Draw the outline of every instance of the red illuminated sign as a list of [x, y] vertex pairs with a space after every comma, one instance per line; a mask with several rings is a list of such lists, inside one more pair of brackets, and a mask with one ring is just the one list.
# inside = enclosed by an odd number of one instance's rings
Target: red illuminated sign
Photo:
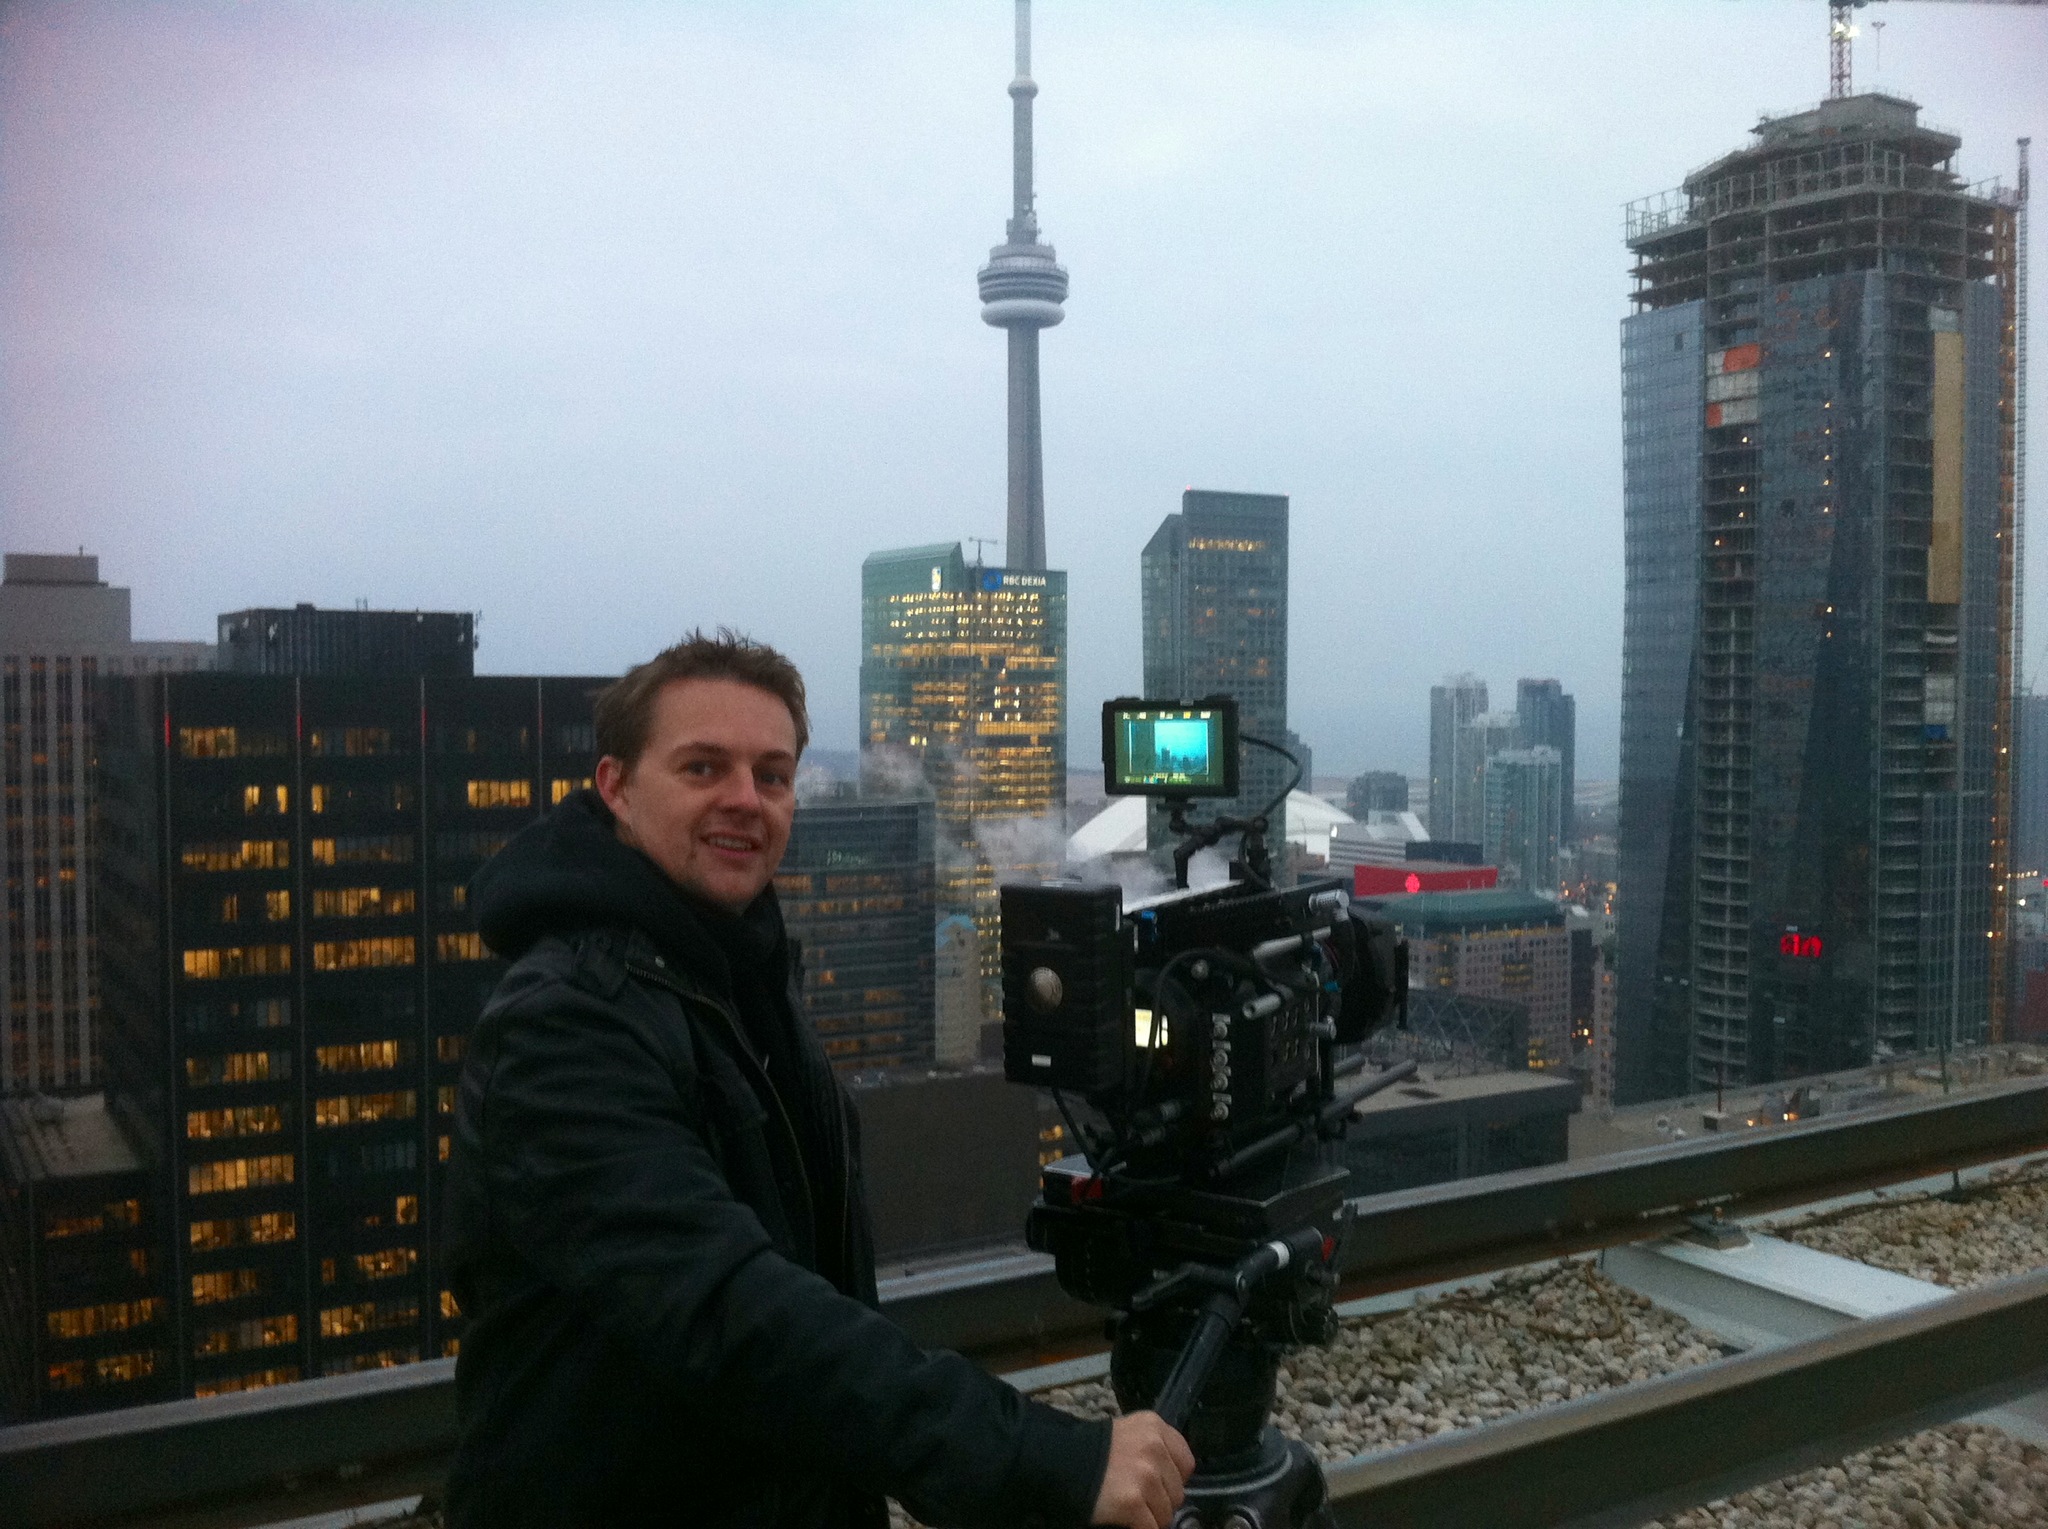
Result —
[[1779, 946], [1781, 955], [1803, 959], [1820, 959], [1823, 954], [1823, 941], [1819, 935], [1803, 935], [1795, 931], [1787, 931], [1781, 935]]

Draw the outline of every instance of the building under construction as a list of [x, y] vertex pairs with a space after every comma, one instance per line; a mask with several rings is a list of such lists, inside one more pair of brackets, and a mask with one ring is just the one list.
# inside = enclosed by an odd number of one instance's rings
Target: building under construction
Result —
[[2014, 678], [2015, 416], [2019, 195], [1995, 185], [1967, 186], [1952, 167], [1960, 139], [1922, 124], [1913, 102], [1867, 93], [1759, 124], [1753, 142], [1627, 210], [1636, 310], [1624, 323], [1626, 585], [1617, 1090], [1627, 1100], [1859, 1065], [1875, 1057], [2001, 1038], [2004, 1009]]

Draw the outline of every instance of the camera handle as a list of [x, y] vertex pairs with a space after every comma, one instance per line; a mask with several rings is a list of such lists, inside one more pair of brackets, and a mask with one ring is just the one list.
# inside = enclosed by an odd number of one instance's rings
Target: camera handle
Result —
[[1273, 812], [1282, 812], [1283, 836], [1285, 804], [1304, 776], [1301, 761], [1285, 748], [1249, 733], [1240, 735], [1240, 742], [1278, 754], [1294, 766], [1293, 777], [1275, 798], [1260, 813], [1248, 819], [1220, 817], [1207, 824], [1191, 824], [1186, 817], [1192, 798], [1167, 794], [1161, 799], [1170, 809], [1169, 828], [1182, 839], [1173, 852], [1176, 888], [1187, 889], [1189, 863], [1201, 849], [1213, 847], [1230, 833], [1240, 834], [1240, 861], [1247, 876], [1260, 886], [1272, 887], [1272, 865], [1265, 837]]
[[1272, 1275], [1295, 1263], [1323, 1263], [1329, 1247], [1320, 1229], [1311, 1224], [1261, 1246], [1227, 1270], [1199, 1264], [1185, 1265], [1132, 1298], [1133, 1312], [1158, 1303], [1169, 1294], [1191, 1284], [1208, 1285], [1212, 1289], [1179, 1356], [1154, 1400], [1154, 1409], [1171, 1427], [1183, 1432], [1219, 1355], [1246, 1313], [1256, 1288]]

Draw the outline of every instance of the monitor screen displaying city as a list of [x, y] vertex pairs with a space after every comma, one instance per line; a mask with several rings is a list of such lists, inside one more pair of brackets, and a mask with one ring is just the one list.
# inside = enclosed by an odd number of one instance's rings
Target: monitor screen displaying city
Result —
[[1237, 792], [1237, 733], [1235, 707], [1227, 701], [1215, 700], [1198, 703], [1120, 701], [1105, 702], [1104, 721], [1105, 790], [1111, 795], [1140, 794], [1167, 796], [1231, 796]]

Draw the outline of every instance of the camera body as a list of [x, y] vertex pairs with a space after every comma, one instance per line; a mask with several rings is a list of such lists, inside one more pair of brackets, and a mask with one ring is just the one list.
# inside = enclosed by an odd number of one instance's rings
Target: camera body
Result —
[[1001, 888], [1005, 1075], [1012, 1081], [1072, 1093], [1103, 1116], [1134, 1172], [1212, 1182], [1217, 1168], [1319, 1094], [1336, 1045], [1361, 1041], [1392, 1013], [1406, 987], [1404, 952], [1389, 922], [1355, 915], [1340, 881], [1276, 890], [1238, 882], [1124, 906], [1118, 886], [1011, 885]]

